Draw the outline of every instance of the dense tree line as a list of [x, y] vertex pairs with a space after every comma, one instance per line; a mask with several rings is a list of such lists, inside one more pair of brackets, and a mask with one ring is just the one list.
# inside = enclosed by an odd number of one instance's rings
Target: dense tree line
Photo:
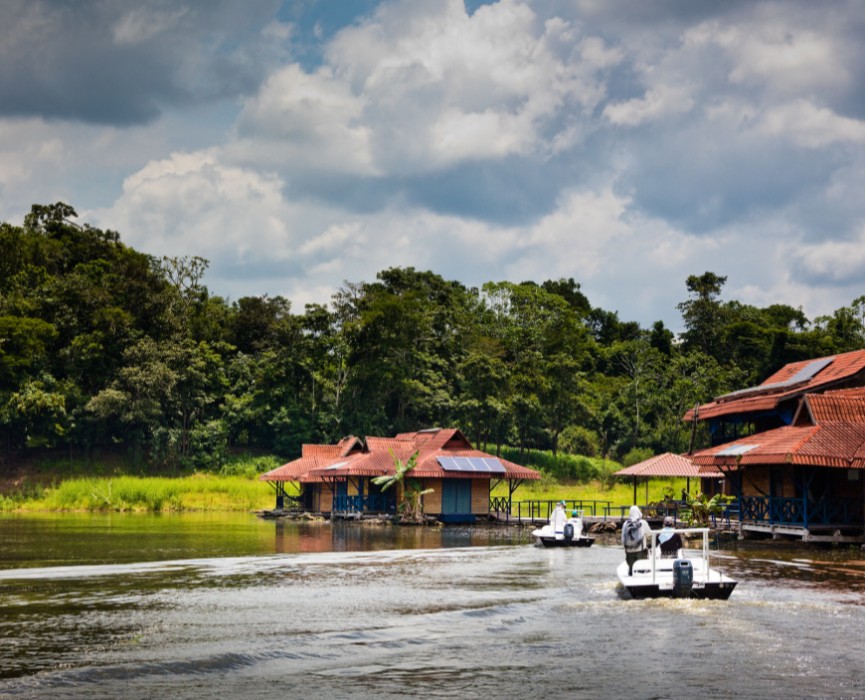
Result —
[[77, 224], [75, 210], [60, 203], [33, 207], [21, 226], [0, 223], [0, 455], [7, 457], [35, 448], [64, 448], [81, 455], [107, 448], [124, 450], [149, 469], [218, 465], [231, 448], [262, 449], [294, 458], [303, 442], [334, 442], [344, 435], [389, 434], [434, 426], [459, 426], [477, 446], [495, 451], [501, 445], [620, 457], [633, 449], [685, 451], [694, 437], [682, 418], [687, 409], [727, 391], [754, 384], [787, 362], [862, 348], [865, 337], [865, 296], [827, 317], [808, 320], [800, 310], [781, 304], [760, 308], [721, 299], [725, 278], [709, 272], [686, 279], [687, 298], [679, 305], [685, 331], [677, 338], [659, 320], [648, 329], [592, 305], [572, 278], [523, 283], [489, 282], [478, 290], [414, 268], [387, 268], [372, 282], [346, 282], [327, 305], [313, 304], [299, 312], [283, 297], [245, 297], [232, 302], [210, 294], [203, 282], [208, 262], [200, 258], [153, 258], [122, 244], [117, 233]]

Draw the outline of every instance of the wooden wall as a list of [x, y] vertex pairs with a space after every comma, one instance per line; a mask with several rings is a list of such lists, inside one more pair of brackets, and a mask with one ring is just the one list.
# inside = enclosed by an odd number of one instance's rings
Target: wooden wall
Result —
[[442, 479], [424, 479], [422, 482], [422, 489], [433, 488], [433, 493], [427, 494], [422, 497], [425, 514], [432, 515], [440, 515], [442, 508]]
[[472, 504], [472, 513], [475, 515], [487, 515], [489, 511], [490, 480], [486, 479], [474, 479], [472, 482], [472, 494], [471, 498]]

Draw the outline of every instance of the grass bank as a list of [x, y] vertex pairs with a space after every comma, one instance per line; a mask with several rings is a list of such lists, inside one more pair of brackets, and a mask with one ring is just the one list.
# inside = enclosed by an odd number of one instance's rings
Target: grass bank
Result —
[[[500, 454], [506, 459], [541, 471], [542, 479], [537, 481], [524, 482], [514, 494], [515, 501], [582, 500], [609, 501], [614, 505], [633, 505], [635, 500], [633, 483], [630, 479], [623, 481], [612, 475], [624, 466], [614, 460], [560, 453], [554, 456], [550, 451], [527, 450], [520, 451], [514, 448], [503, 447]], [[688, 483], [685, 478], [653, 478], [646, 482], [642, 479], [636, 490], [636, 501], [639, 505], [662, 501], [666, 492], [671, 490], [678, 496]], [[501, 483], [493, 492], [492, 496], [507, 496], [507, 486]], [[691, 486], [699, 489], [699, 482], [695, 481]]]
[[[121, 460], [104, 460], [96, 463], [58, 459], [28, 465], [14, 479], [7, 479], [0, 487], [0, 511], [31, 512], [45, 511], [108, 512], [248, 511], [273, 507], [274, 495], [270, 486], [257, 480], [257, 476], [283, 463], [277, 456], [241, 456], [232, 459], [217, 473], [194, 473], [172, 476], [142, 475]], [[516, 501], [543, 500], [585, 500], [610, 501], [614, 505], [629, 505], [635, 501], [632, 483], [621, 483], [610, 475], [622, 466], [612, 461], [530, 451], [521, 455], [513, 453], [504, 457], [541, 470], [543, 477], [540, 481], [523, 483], [513, 496]], [[671, 489], [678, 495], [685, 486], [685, 479], [651, 479], [647, 486], [639, 483], [636, 500], [640, 504], [661, 501], [665, 491]], [[492, 492], [492, 497], [507, 496], [507, 484], [499, 484]]]
[[7, 511], [170, 512], [175, 511], [246, 511], [263, 508], [272, 504], [273, 494], [268, 485], [246, 477], [196, 474], [191, 476], [171, 478], [127, 476], [88, 478], [74, 478], [60, 482], [57, 486], [36, 489], [30, 493], [0, 497], [0, 509]]
[[[539, 481], [523, 483], [514, 494], [513, 500], [519, 501], [542, 500], [581, 500], [610, 501], [614, 505], [634, 505], [634, 490], [632, 484], [618, 482], [609, 484], [597, 479], [576, 483], [562, 482], [546, 477]], [[686, 480], [674, 478], [666, 479], [659, 478], [650, 480], [648, 486], [648, 496], [645, 484], [639, 483], [637, 490], [637, 503], [642, 505], [663, 500], [664, 492], [669, 489], [673, 489], [674, 493], [679, 494], [686, 486]], [[492, 497], [507, 496], [507, 485], [501, 484], [493, 490]]]
[[196, 473], [174, 476], [146, 476], [123, 472], [132, 470], [121, 464], [114, 464], [111, 475], [102, 473], [104, 465], [91, 469], [91, 475], [86, 475], [88, 466], [73, 462], [49, 465], [41, 464], [20, 474], [16, 481], [5, 486], [0, 496], [0, 511], [32, 512], [43, 511], [114, 512], [241, 511], [255, 510], [272, 506], [274, 497], [271, 486], [257, 480], [258, 475], [283, 463], [276, 457], [255, 457], [241, 456], [232, 460], [217, 473]]

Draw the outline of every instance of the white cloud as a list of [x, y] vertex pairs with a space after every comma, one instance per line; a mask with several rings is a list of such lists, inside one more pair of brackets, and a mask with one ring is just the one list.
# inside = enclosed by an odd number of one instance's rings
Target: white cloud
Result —
[[[414, 265], [472, 285], [488, 281], [576, 277], [593, 303], [644, 322], [677, 319], [686, 276], [709, 270], [731, 277], [726, 294], [749, 303], [788, 303], [824, 313], [865, 275], [865, 211], [860, 195], [865, 160], [864, 96], [856, 82], [860, 31], [843, 17], [851, 11], [815, 9], [811, 2], [695, 3], [689, 11], [666, 15], [663, 9], [625, 11], [611, 2], [500, 0], [467, 13], [462, 0], [388, 0], [336, 32], [325, 2], [292, 6], [292, 25], [278, 21], [272, 7], [257, 3], [253, 20], [227, 2], [220, 11], [175, 17], [159, 3], [101, 12], [94, 4], [88, 19], [106, 18], [100, 36], [141, 54], [161, 83], [156, 91], [131, 86], [129, 98], [157, 106], [158, 120], [132, 129], [75, 124], [83, 110], [94, 123], [142, 123], [140, 115], [113, 122], [68, 85], [79, 103], [41, 118], [0, 122], [0, 209], [8, 220], [22, 216], [32, 202], [69, 201], [87, 222], [120, 230], [123, 240], [156, 255], [201, 255], [212, 260], [206, 283], [217, 295], [284, 294], [296, 305], [326, 301], [343, 280], [368, 280], [390, 265]], [[52, 26], [76, 51], [94, 60], [119, 54]], [[40, 37], [40, 8], [25, 13], [27, 37]], [[172, 41], [192, 24], [199, 33], [187, 47]], [[196, 98], [221, 92], [245, 101], [214, 103]], [[106, 106], [125, 104], [100, 87]], [[246, 59], [257, 69], [248, 77]]]
[[865, 226], [861, 226], [855, 236], [848, 240], [829, 240], [816, 243], [794, 245], [791, 251], [793, 258], [809, 277], [825, 280], [835, 283], [848, 283], [854, 281], [861, 285], [861, 280], [865, 279]]
[[176, 153], [163, 160], [152, 162], [124, 181], [123, 193], [110, 209], [86, 213], [100, 225], [124, 232], [124, 241], [139, 249], [158, 255], [199, 255], [241, 263], [290, 257], [293, 243], [289, 222], [293, 210], [283, 202], [279, 178], [221, 164], [212, 150], [192, 153]]
[[726, 23], [716, 20], [704, 23], [686, 32], [684, 44], [692, 46], [716, 45], [724, 49], [732, 65], [727, 76], [733, 84], [754, 84], [776, 93], [791, 94], [845, 84], [849, 81], [849, 76], [844, 66], [835, 37], [797, 25], [795, 14], [788, 17], [783, 13], [765, 14], [763, 8], [757, 7], [755, 13], [739, 23]]
[[648, 121], [653, 121], [688, 112], [694, 107], [694, 101], [685, 87], [681, 86], [659, 85], [648, 90], [644, 97], [607, 105], [604, 109], [603, 114], [612, 124], [624, 126], [636, 126]]
[[329, 69], [323, 68], [310, 75], [294, 64], [281, 69], [268, 79], [257, 96], [248, 101], [240, 118], [238, 128], [240, 139], [230, 147], [236, 157], [266, 167], [281, 167], [296, 171], [311, 169], [360, 174], [374, 174], [369, 144], [370, 126], [361, 123], [365, 100], [352, 94], [347, 83], [334, 77]]
[[335, 79], [344, 79], [364, 102], [364, 120], [373, 133], [376, 164], [385, 172], [427, 171], [467, 160], [525, 154], [545, 148], [540, 132], [544, 124], [570, 110], [582, 115], [596, 106], [604, 93], [598, 72], [616, 61], [619, 53], [606, 49], [600, 38], [583, 45], [575, 28], [561, 19], [540, 25], [528, 5], [512, 0], [482, 7], [469, 17], [461, 0], [445, 0], [435, 3], [397, 3], [381, 5], [373, 17], [359, 25], [341, 31], [327, 49], [327, 59]]
[[865, 144], [865, 121], [841, 116], [826, 108], [818, 107], [803, 99], [789, 103], [777, 105], [767, 110], [763, 115], [757, 128], [759, 132], [770, 136], [790, 139], [798, 145], [807, 148], [818, 148], [835, 143]]
[[119, 17], [112, 29], [112, 36], [115, 43], [120, 44], [134, 44], [143, 42], [153, 37], [163, 31], [174, 27], [180, 18], [186, 14], [186, 10], [182, 8], [169, 11], [143, 6], [133, 8], [129, 13]]
[[577, 263], [583, 273], [593, 273], [597, 268], [599, 254], [618, 239], [630, 235], [631, 229], [624, 219], [629, 200], [614, 195], [610, 188], [600, 192], [572, 191], [563, 196], [559, 207], [532, 227], [523, 245], [534, 253], [540, 247], [543, 258], [559, 256]]

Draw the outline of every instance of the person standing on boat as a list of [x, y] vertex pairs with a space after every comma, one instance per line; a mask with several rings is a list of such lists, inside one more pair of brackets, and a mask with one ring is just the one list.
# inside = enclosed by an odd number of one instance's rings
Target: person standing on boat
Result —
[[556, 505], [549, 522], [555, 534], [563, 534], [564, 528], [567, 521], [567, 515], [565, 509], [565, 505], [564, 501], [559, 501]]
[[668, 516], [664, 518], [664, 526], [660, 533], [658, 533], [657, 540], [660, 550], [660, 556], [663, 558], [674, 558], [678, 557], [679, 550], [683, 547], [683, 542], [680, 534], [674, 531], [673, 527], [674, 523], [672, 517]]
[[633, 564], [640, 559], [648, 559], [648, 547], [647, 542], [651, 535], [651, 529], [647, 521], [643, 519], [641, 511], [637, 505], [630, 507], [629, 518], [623, 523], [622, 532], [622, 543], [625, 549], [626, 559], [628, 565], [629, 575], [633, 575]]

